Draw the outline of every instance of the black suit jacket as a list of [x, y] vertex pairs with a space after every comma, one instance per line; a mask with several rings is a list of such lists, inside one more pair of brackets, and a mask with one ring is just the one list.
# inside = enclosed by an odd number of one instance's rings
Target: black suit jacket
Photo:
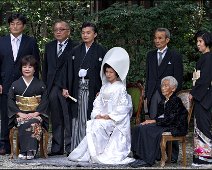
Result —
[[161, 87], [160, 89], [161, 81], [162, 79], [167, 76], [171, 76], [175, 77], [178, 82], [178, 87], [176, 91], [177, 92], [181, 89], [182, 85], [183, 77], [183, 67], [182, 56], [174, 50], [172, 50], [168, 48], [166, 53], [160, 65], [161, 66], [158, 66], [157, 53], [157, 49], [149, 52], [147, 55], [146, 68], [146, 77], [145, 96], [145, 97], [147, 97], [148, 104], [151, 99], [152, 96], [157, 89], [161, 95], [161, 97], [163, 97], [161, 93]]
[[46, 84], [48, 93], [50, 92], [52, 87], [55, 84], [59, 84], [56, 82], [60, 80], [58, 79], [60, 76], [62, 68], [64, 64], [70, 56], [71, 58], [71, 52], [74, 46], [75, 46], [79, 43], [72, 41], [70, 38], [63, 52], [58, 59], [57, 52], [57, 40], [52, 41], [47, 44], [46, 44], [45, 48], [44, 59], [42, 67], [42, 79], [44, 82]]
[[[40, 61], [40, 58], [38, 46], [35, 39], [26, 35], [23, 34], [22, 37], [20, 44], [19, 50], [18, 52], [16, 61], [14, 61], [13, 52], [12, 50], [11, 39], [10, 35], [5, 36], [0, 38], [0, 73], [1, 71], [0, 79], [0, 83], [3, 87], [3, 94], [7, 94], [12, 83], [19, 78], [22, 74], [20, 68], [20, 63], [22, 58], [27, 55], [33, 55], [38, 62], [39, 65]], [[38, 79], [39, 77], [39, 69], [37, 69], [35, 73], [35, 75]]]

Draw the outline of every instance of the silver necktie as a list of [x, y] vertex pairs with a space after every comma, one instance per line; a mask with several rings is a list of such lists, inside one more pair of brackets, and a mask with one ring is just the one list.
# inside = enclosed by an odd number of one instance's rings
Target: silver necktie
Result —
[[62, 53], [62, 50], [63, 44], [60, 43], [59, 46], [59, 50], [57, 54], [58, 58]]
[[162, 61], [162, 54], [164, 53], [161, 52], [157, 52], [159, 53], [158, 65], [159, 67]]

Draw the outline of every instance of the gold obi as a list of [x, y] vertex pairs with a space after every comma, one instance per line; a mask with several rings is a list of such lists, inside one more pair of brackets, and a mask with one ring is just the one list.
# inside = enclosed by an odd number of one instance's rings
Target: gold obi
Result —
[[20, 110], [23, 111], [35, 111], [41, 100], [41, 95], [29, 97], [19, 96], [21, 95], [16, 95], [16, 103]]

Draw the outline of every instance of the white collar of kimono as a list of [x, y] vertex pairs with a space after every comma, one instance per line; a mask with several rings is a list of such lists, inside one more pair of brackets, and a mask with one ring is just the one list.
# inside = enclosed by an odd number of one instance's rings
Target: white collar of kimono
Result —
[[29, 86], [34, 78], [34, 75], [28, 84], [28, 82], [27, 82], [23, 76], [22, 77], [27, 87]]
[[90, 48], [91, 47], [93, 43], [88, 47], [86, 45], [85, 43], [86, 54]]
[[102, 84], [105, 84], [107, 81], [105, 74], [104, 75], [103, 67], [105, 63], [109, 64], [118, 74], [120, 79], [125, 85], [126, 87], [126, 79], [129, 69], [130, 62], [129, 57], [129, 56], [126, 50], [120, 47], [113, 47], [108, 51], [104, 57], [101, 67], [100, 76], [102, 80]]

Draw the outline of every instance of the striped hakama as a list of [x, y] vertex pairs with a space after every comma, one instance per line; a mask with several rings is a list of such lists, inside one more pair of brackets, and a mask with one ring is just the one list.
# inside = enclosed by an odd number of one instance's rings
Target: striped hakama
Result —
[[79, 93], [78, 100], [78, 116], [73, 118], [72, 121], [72, 131], [71, 148], [71, 152], [74, 148], [75, 149], [85, 136], [86, 134], [86, 130], [87, 114], [88, 106], [89, 88], [88, 90], [89, 85], [89, 81], [87, 78], [83, 84], [82, 79], [79, 80], [79, 84], [78, 95]]

